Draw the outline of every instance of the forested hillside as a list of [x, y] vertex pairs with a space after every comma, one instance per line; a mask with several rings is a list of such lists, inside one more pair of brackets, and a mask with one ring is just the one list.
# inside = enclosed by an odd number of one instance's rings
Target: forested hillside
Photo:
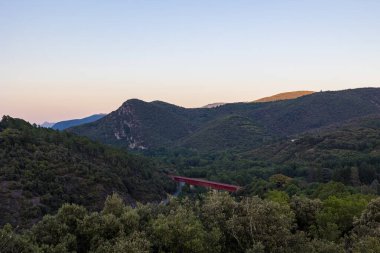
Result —
[[256, 149], [250, 152], [245, 153], [243, 157], [255, 160], [269, 161], [274, 164], [306, 169], [308, 173], [309, 180], [323, 180], [328, 181], [332, 179], [353, 185], [370, 184], [375, 180], [380, 180], [380, 116], [371, 116], [353, 120], [342, 125], [328, 127], [317, 131], [286, 139], [282, 141]]
[[[364, 88], [358, 89], [329, 92], [320, 92], [294, 99], [262, 103], [237, 103], [227, 104], [213, 108], [202, 108], [188, 109], [157, 101], [149, 103], [135, 99], [126, 101], [121, 107], [98, 121], [68, 129], [68, 131], [100, 141], [104, 143], [132, 149], [153, 149], [165, 147], [189, 147], [202, 151], [216, 150], [221, 151], [228, 149], [244, 151], [280, 138], [297, 134], [368, 115], [380, 114], [380, 88]], [[245, 124], [249, 122], [250, 128], [240, 126], [244, 118]]]
[[[181, 148], [175, 149], [167, 149], [147, 150], [143, 153], [149, 156], [158, 157], [185, 176], [197, 177], [234, 184], [256, 188], [271, 188], [255, 185], [259, 181], [263, 183], [275, 174], [281, 174], [297, 181], [297, 189], [302, 186], [307, 188], [309, 184], [324, 183], [331, 181], [340, 182], [348, 186], [355, 187], [361, 192], [380, 194], [380, 116], [368, 116], [295, 136], [291, 136], [275, 141], [268, 145], [263, 145], [250, 151], [242, 152], [235, 150], [223, 152], [210, 151], [206, 153], [200, 152], [194, 149]], [[214, 143], [208, 145], [222, 145], [220, 140], [209, 133], [198, 139], [207, 141], [213, 139]], [[244, 139], [240, 139], [240, 143], [244, 143]]]
[[261, 126], [248, 118], [237, 116], [227, 116], [223, 118], [218, 118], [215, 120], [210, 122], [187, 138], [185, 138], [179, 142], [178, 146], [181, 147], [196, 149], [202, 152], [213, 152], [221, 150], [245, 150], [259, 146], [275, 138]]
[[166, 175], [161, 172], [157, 164], [148, 159], [140, 157], [91, 141], [84, 137], [80, 137], [67, 133], [33, 126], [24, 121], [4, 116], [0, 124], [0, 224], [10, 223], [22, 226], [28, 225], [42, 217], [42, 215], [56, 211], [64, 203], [73, 203], [80, 204], [92, 210], [99, 210], [108, 194], [117, 192], [126, 203], [134, 204], [138, 201], [159, 201], [166, 197], [166, 192], [175, 190], [175, 185], [169, 181]]
[[364, 88], [348, 90], [321, 92], [315, 93], [292, 100], [265, 103], [265, 106], [253, 111], [249, 112], [249, 115], [257, 120], [267, 128], [276, 133], [285, 136], [302, 133], [302, 132], [320, 128], [333, 124], [344, 122], [344, 121], [368, 115], [380, 113], [380, 88]]

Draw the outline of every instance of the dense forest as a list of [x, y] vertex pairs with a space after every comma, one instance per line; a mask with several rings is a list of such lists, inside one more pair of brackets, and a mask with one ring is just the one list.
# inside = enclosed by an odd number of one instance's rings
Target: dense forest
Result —
[[[363, 253], [373, 253], [380, 252], [380, 198], [368, 195], [352, 194], [348, 192], [335, 195], [325, 195], [321, 193], [332, 189], [322, 189], [319, 195], [322, 199], [312, 199], [305, 196], [294, 196], [290, 198], [283, 191], [273, 191], [268, 193], [265, 199], [254, 197], [235, 198], [226, 193], [210, 192], [195, 199], [172, 199], [168, 205], [138, 205], [135, 209], [125, 205], [120, 197], [115, 194], [107, 198], [103, 209], [99, 212], [90, 212], [83, 207], [73, 204], [64, 204], [55, 215], [47, 215], [30, 229], [21, 231], [7, 224], [0, 231], [0, 251], [4, 253], [17, 252], [100, 252], [128, 252], [132, 253], [147, 252], [216, 252], [290, 252], [313, 252], [336, 253], [344, 252]], [[326, 184], [326, 188], [333, 187]]]
[[282, 174], [290, 178], [299, 185], [325, 183], [331, 181], [340, 182], [349, 186], [355, 187], [366, 193], [380, 194], [380, 116], [368, 116], [303, 134], [295, 136], [291, 136], [248, 151], [231, 150], [223, 152], [203, 152], [193, 149], [180, 148], [174, 149], [157, 149], [144, 151], [145, 155], [158, 158], [177, 170], [181, 174], [192, 177], [198, 177], [245, 186], [254, 184], [259, 180], [267, 181], [274, 174]]
[[8, 222], [21, 226], [27, 226], [41, 218], [45, 214], [54, 212], [66, 202], [80, 204], [91, 210], [100, 210], [107, 195], [117, 192], [128, 204], [135, 205], [136, 201], [146, 202], [151, 201], [157, 202], [166, 197], [166, 193], [174, 191], [175, 186], [162, 171], [159, 164], [149, 159], [135, 155], [91, 141], [89, 139], [64, 132], [36, 127], [24, 121], [5, 116], [0, 123], [0, 226]]

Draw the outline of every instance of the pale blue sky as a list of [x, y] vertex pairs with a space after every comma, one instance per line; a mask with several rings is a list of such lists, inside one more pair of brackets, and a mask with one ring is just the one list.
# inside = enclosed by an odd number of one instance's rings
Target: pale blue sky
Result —
[[284, 0], [238, 1], [146, 1], [44, 0], [0, 0], [0, 113], [24, 118], [33, 122], [52, 121], [85, 116], [94, 113], [111, 111], [130, 98], [140, 98], [148, 101], [161, 100], [188, 107], [194, 107], [214, 102], [249, 101], [279, 92], [295, 90], [335, 90], [367, 86], [380, 87], [380, 0], [340, 0], [288, 1]]

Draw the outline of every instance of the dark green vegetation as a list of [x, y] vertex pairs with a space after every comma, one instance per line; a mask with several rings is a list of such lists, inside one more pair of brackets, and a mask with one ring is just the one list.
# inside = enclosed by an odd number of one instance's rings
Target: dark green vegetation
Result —
[[[204, 108], [188, 109], [157, 101], [149, 103], [135, 99], [126, 101], [120, 108], [101, 119], [97, 121], [72, 128], [68, 131], [86, 136], [104, 143], [134, 149], [171, 147], [189, 147], [196, 148], [199, 152], [220, 151], [231, 149], [245, 151], [261, 145], [266, 142], [316, 129], [360, 117], [380, 113], [380, 89], [376, 88], [359, 89], [329, 92], [320, 92], [290, 100], [262, 103], [238, 103], [228, 104], [214, 108]], [[235, 119], [238, 127], [231, 127], [231, 122]]]
[[[226, 116], [228, 117], [219, 118], [208, 123], [189, 137], [185, 138], [179, 142], [178, 146], [195, 149], [202, 146], [202, 151], [213, 152], [221, 150], [229, 150], [233, 151], [235, 148], [238, 150], [251, 148], [264, 143], [272, 139], [271, 135], [268, 133], [261, 127], [257, 125], [251, 120], [247, 118], [238, 116]], [[224, 141], [228, 135], [228, 141]]]
[[63, 121], [55, 123], [51, 128], [58, 130], [63, 130], [72, 127], [87, 123], [90, 123], [102, 118], [103, 117], [107, 114], [94, 114], [96, 115], [91, 115], [91, 116], [80, 119], [76, 119]]
[[166, 197], [166, 192], [175, 190], [175, 186], [164, 173], [160, 172], [156, 163], [144, 158], [140, 157], [91, 141], [84, 137], [79, 137], [72, 134], [33, 126], [24, 121], [4, 116], [0, 124], [0, 224], [10, 223], [21, 226], [27, 225], [41, 218], [43, 214], [55, 212], [64, 203], [73, 203], [80, 204], [92, 210], [100, 210], [108, 194], [116, 192], [129, 204], [133, 204], [137, 201], [159, 201]]
[[63, 205], [55, 216], [47, 215], [30, 229], [25, 231], [17, 231], [8, 225], [0, 230], [0, 251], [4, 253], [19, 252], [84, 252], [115, 253], [172, 252], [201, 253], [236, 252], [243, 253], [286, 252], [293, 253], [302, 252], [341, 253], [345, 252], [360, 253], [380, 253], [380, 198], [374, 198], [370, 196], [347, 193], [339, 196], [331, 195], [324, 199], [312, 199], [305, 196], [294, 196], [290, 198], [283, 191], [271, 191], [264, 200], [257, 197], [243, 197], [238, 200], [225, 193], [208, 193], [195, 200], [188, 199], [172, 200], [169, 205], [140, 205], [134, 209], [124, 205], [122, 199], [115, 195], [108, 197], [101, 212], [90, 212], [78, 205]]
[[355, 187], [361, 192], [380, 194], [380, 116], [368, 116], [342, 124], [321, 129], [294, 137], [285, 138], [271, 144], [262, 146], [247, 152], [211, 152], [204, 154], [194, 150], [182, 149], [172, 150], [164, 149], [145, 151], [146, 155], [158, 157], [185, 176], [207, 178], [212, 180], [244, 186], [248, 189], [257, 187], [256, 182], [262, 180], [267, 180], [274, 174], [282, 174], [298, 180], [300, 184], [325, 183], [331, 180]]
[[[336, 92], [321, 92], [291, 100], [265, 103], [236, 103], [209, 109], [187, 109], [161, 102], [148, 103], [138, 100], [128, 100], [118, 110], [95, 122], [72, 128], [66, 133], [33, 127], [25, 122], [6, 117], [0, 124], [0, 224], [10, 222], [17, 226], [13, 228], [7, 225], [0, 232], [0, 252], [122, 252], [322, 252], [371, 253], [380, 252], [380, 89], [358, 89]], [[165, 206], [156, 203], [175, 187], [161, 171], [177, 171], [181, 175], [208, 179], [243, 186], [241, 191], [233, 194], [213, 193], [201, 188], [184, 187], [179, 197]], [[142, 153], [151, 159], [144, 158], [79, 137], [69, 132], [85, 135], [102, 142]], [[114, 192], [118, 194], [108, 198], [102, 210], [104, 198]], [[153, 203], [135, 206], [136, 200]]]
[[314, 181], [326, 182], [332, 179], [338, 181], [355, 186], [363, 184], [371, 184], [375, 179], [380, 180], [380, 116], [371, 116], [349, 121], [351, 122], [338, 126], [333, 126], [314, 132], [305, 134], [295, 137], [295, 139], [288, 139], [250, 151], [244, 154], [243, 157], [251, 159], [269, 161], [273, 164], [279, 164], [294, 168], [302, 168], [308, 171], [309, 180]]

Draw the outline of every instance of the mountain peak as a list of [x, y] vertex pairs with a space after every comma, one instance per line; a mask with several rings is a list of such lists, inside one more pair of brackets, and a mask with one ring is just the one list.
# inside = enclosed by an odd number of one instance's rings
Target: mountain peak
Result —
[[129, 99], [125, 101], [122, 105], [123, 106], [132, 104], [136, 104], [149, 103], [140, 99], [134, 98], [131, 99]]
[[46, 128], [50, 128], [56, 123], [52, 122], [48, 122], [46, 121], [39, 126]]
[[275, 95], [262, 98], [254, 101], [255, 102], [269, 102], [282, 100], [295, 99], [302, 96], [309, 95], [315, 93], [314, 91], [290, 91], [292, 92], [288, 92], [280, 93]]

